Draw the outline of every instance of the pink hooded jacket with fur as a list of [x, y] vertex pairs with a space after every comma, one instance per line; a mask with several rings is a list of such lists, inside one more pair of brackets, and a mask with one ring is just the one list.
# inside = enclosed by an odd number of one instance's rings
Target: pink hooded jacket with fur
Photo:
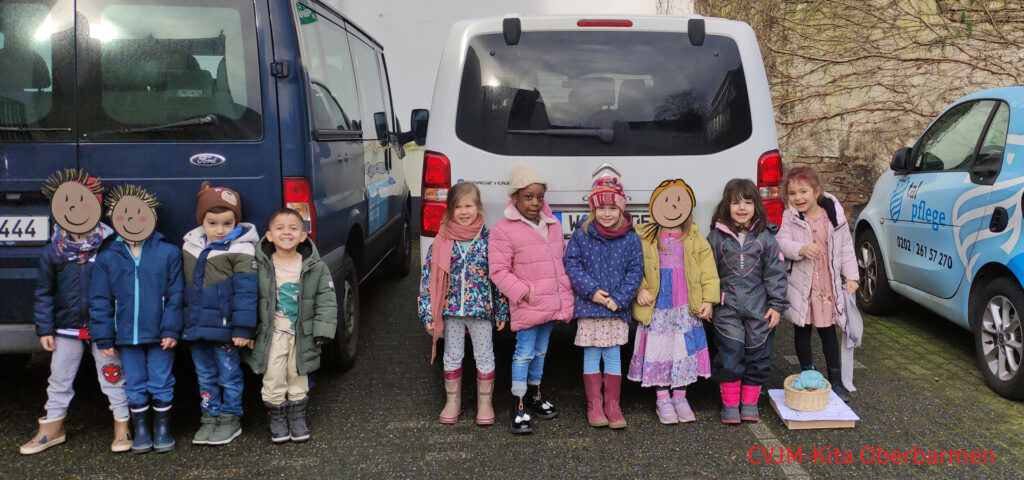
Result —
[[[490, 277], [497, 287], [508, 297], [511, 314], [511, 331], [522, 330], [553, 321], [569, 322], [573, 318], [574, 296], [570, 281], [564, 269], [563, 258], [565, 248], [561, 224], [554, 218], [549, 206], [545, 203], [540, 215], [555, 221], [547, 224], [548, 232], [547, 240], [535, 229], [522, 221], [522, 216], [510, 200], [504, 210], [504, 218], [495, 224], [491, 232], [488, 256]], [[522, 301], [526, 293], [531, 293], [529, 302]]]
[[[800, 327], [806, 324], [813, 269], [813, 262], [805, 260], [798, 252], [804, 246], [813, 243], [812, 231], [807, 221], [794, 207], [788, 206], [784, 212], [781, 227], [776, 235], [776, 239], [785, 258], [789, 272], [787, 296], [790, 306], [782, 316]], [[859, 275], [850, 228], [844, 211], [839, 201], [832, 195], [824, 192], [818, 202], [824, 209], [833, 227], [828, 236], [828, 255], [832, 280], [832, 288], [837, 317], [845, 317], [845, 294], [844, 279], [859, 281]], [[836, 323], [845, 324], [837, 318]]]

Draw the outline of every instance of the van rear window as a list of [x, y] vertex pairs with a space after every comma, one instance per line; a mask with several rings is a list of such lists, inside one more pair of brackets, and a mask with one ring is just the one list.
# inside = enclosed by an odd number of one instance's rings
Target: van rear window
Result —
[[751, 136], [751, 116], [743, 67], [736, 42], [726, 36], [708, 35], [703, 46], [692, 46], [686, 34], [655, 32], [587, 31], [547, 32], [524, 32], [518, 45], [508, 46], [500, 33], [475, 36], [469, 44], [461, 81], [456, 122], [456, 135], [466, 143], [495, 154], [524, 156], [545, 155], [595, 156], [696, 155], [715, 153], [740, 144]]

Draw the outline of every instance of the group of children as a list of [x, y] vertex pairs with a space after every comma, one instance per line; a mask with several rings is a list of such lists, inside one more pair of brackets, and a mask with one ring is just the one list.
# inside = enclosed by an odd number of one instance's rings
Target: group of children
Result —
[[[541, 395], [541, 383], [548, 340], [555, 322], [577, 321], [575, 344], [583, 348], [583, 375], [589, 425], [624, 429], [626, 422], [619, 405], [623, 368], [619, 348], [629, 341], [629, 322], [637, 321], [634, 349], [625, 377], [656, 390], [655, 411], [664, 425], [696, 420], [686, 397], [686, 387], [704, 376], [720, 384], [723, 423], [759, 420], [758, 401], [762, 385], [770, 379], [772, 336], [781, 317], [794, 322], [797, 355], [803, 370], [814, 370], [810, 346], [812, 325], [819, 332], [833, 390], [846, 402], [850, 393], [843, 387], [835, 325], [845, 314], [844, 295], [857, 291], [859, 279], [849, 226], [837, 198], [822, 191], [817, 174], [809, 167], [793, 168], [780, 189], [787, 204], [780, 227], [770, 224], [757, 186], [748, 179], [729, 180], [713, 213], [710, 234], [702, 237], [691, 216], [696, 205], [692, 189], [682, 179], [666, 180], [655, 188], [649, 203], [650, 222], [634, 226], [626, 207], [626, 196], [619, 179], [608, 175], [594, 181], [588, 200], [590, 212], [565, 245], [561, 225], [544, 199], [548, 182], [535, 170], [521, 163], [511, 169], [507, 203], [498, 222], [488, 231], [478, 188], [471, 182], [457, 183], [448, 193], [446, 214], [423, 264], [418, 312], [434, 342], [444, 336], [443, 366], [446, 401], [439, 422], [456, 423], [461, 413], [461, 375], [466, 331], [471, 335], [477, 370], [477, 425], [494, 424], [492, 399], [495, 368], [491, 321], [499, 331], [508, 323], [517, 336], [511, 374], [513, 402], [509, 423], [513, 433], [531, 433], [533, 417], [551, 419], [559, 413], [549, 398]], [[717, 353], [710, 359], [704, 322], [713, 325]]]
[[[203, 182], [197, 195], [196, 228], [186, 234], [180, 249], [155, 230], [157, 199], [139, 186], [117, 186], [104, 197], [102, 182], [79, 170], [66, 170], [51, 175], [42, 191], [51, 200], [51, 214], [56, 224], [51, 242], [43, 249], [37, 282], [35, 308], [36, 330], [43, 348], [52, 353], [45, 414], [34, 437], [19, 448], [22, 454], [35, 454], [65, 441], [65, 416], [74, 393], [73, 384], [84, 350], [91, 349], [102, 390], [108, 397], [114, 418], [113, 452], [168, 452], [176, 446], [168, 424], [174, 393], [174, 349], [180, 341], [188, 344], [198, 380], [201, 411], [200, 426], [191, 443], [199, 445], [225, 445], [241, 434], [243, 379], [241, 361], [249, 363], [255, 373], [263, 375], [262, 397], [269, 413], [272, 442], [309, 440], [305, 416], [309, 383], [307, 375], [319, 367], [320, 346], [334, 337], [337, 311], [334, 288], [329, 272], [306, 233], [304, 219], [296, 210], [284, 208], [271, 215], [265, 236], [261, 239], [254, 224], [242, 222], [241, 197], [233, 190]], [[112, 226], [100, 221], [105, 212]]]

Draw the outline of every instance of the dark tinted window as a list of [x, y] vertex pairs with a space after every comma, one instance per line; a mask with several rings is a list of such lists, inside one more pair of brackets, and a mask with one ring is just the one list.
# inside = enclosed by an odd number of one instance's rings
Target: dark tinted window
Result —
[[[85, 141], [140, 141], [253, 140], [262, 138], [261, 96], [253, 3], [219, 0], [203, 2], [176, 1], [125, 3], [114, 0], [78, 0], [80, 21], [78, 28], [79, 125]], [[213, 124], [166, 126], [207, 116], [215, 117]]]
[[718, 152], [743, 142], [751, 135], [751, 121], [746, 82], [736, 42], [724, 36], [708, 35], [702, 47], [691, 46], [686, 34], [671, 33], [612, 31], [576, 31], [568, 32], [524, 32], [518, 45], [508, 47], [500, 33], [473, 37], [467, 50], [458, 103], [456, 130], [459, 139], [489, 152], [510, 155], [692, 155]]
[[74, 40], [73, 36], [74, 18], [73, 5], [68, 2], [40, 1], [12, 2], [0, 2], [0, 142], [26, 142], [73, 141], [74, 74], [73, 69]]

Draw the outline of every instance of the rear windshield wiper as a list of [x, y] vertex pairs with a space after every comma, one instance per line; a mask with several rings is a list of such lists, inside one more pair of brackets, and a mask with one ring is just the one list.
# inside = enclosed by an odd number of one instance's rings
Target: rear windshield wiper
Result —
[[207, 115], [191, 118], [181, 121], [146, 127], [129, 128], [121, 129], [92, 132], [90, 135], [98, 136], [102, 135], [123, 134], [137, 133], [164, 130], [172, 129], [181, 127], [199, 125], [212, 125], [216, 123], [216, 115]]
[[56, 132], [69, 132], [73, 129], [67, 127], [63, 128], [54, 128], [32, 127], [8, 126], [0, 126], [0, 131], [11, 132], [47, 132], [51, 131]]
[[548, 129], [526, 130], [508, 130], [507, 133], [514, 134], [542, 135], [557, 136], [570, 136], [593, 137], [598, 139], [604, 143], [611, 143], [614, 139], [614, 132], [612, 129], [600, 128], [573, 128], [571, 129]]

